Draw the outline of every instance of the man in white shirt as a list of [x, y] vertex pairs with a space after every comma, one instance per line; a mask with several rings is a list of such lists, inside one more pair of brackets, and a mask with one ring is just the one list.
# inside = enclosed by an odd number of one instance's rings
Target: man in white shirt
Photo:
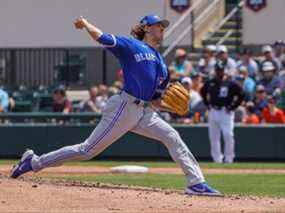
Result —
[[252, 57], [252, 51], [251, 51], [248, 49], [244, 49], [241, 54], [241, 60], [237, 62], [237, 65], [239, 68], [243, 66], [247, 69], [249, 77], [253, 78], [251, 79], [256, 79], [256, 78], [258, 75], [259, 71], [259, 67], [257, 63]]
[[208, 77], [211, 78], [214, 76], [215, 71], [216, 57], [215, 59], [216, 46], [214, 45], [207, 45], [204, 49], [203, 51], [202, 58], [199, 60], [198, 65], [199, 72]]
[[106, 85], [101, 84], [98, 88], [99, 88], [98, 91], [98, 96], [96, 98], [95, 104], [96, 106], [99, 110], [101, 112], [103, 111], [106, 105], [108, 98], [108, 87]]
[[190, 100], [189, 107], [190, 105], [190, 110], [193, 110], [197, 105], [198, 104], [202, 101], [202, 98], [200, 94], [196, 91], [192, 89], [192, 81], [190, 77], [184, 77], [181, 82], [188, 91], [189, 89], [190, 95]]
[[233, 58], [229, 57], [228, 52], [228, 51], [227, 47], [223, 45], [219, 45], [218, 47], [217, 45], [217, 59], [224, 61], [225, 65], [225, 74], [231, 78], [233, 79], [233, 78], [237, 76], [237, 66], [236, 62]]

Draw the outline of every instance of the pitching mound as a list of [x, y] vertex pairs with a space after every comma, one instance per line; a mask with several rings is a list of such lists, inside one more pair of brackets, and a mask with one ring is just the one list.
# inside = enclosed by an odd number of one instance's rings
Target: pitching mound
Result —
[[128, 188], [109, 185], [87, 184], [83, 184], [68, 182], [62, 182], [46, 180], [42, 180], [38, 181], [34, 179], [27, 178], [19, 180], [12, 180], [2, 176], [0, 179], [0, 212], [94, 212], [98, 213], [103, 212], [120, 212], [124, 213], [129, 212], [178, 212], [245, 212], [282, 212], [285, 208], [285, 199], [249, 197], [239, 197], [239, 196], [219, 198], [220, 197], [190, 197], [185, 195], [180, 191], [172, 191], [154, 190], [146, 188]]

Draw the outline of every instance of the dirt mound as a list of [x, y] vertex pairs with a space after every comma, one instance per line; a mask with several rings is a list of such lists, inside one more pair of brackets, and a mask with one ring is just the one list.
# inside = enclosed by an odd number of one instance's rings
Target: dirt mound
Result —
[[[82, 175], [92, 173], [97, 174], [110, 172], [109, 168], [105, 167], [95, 167], [65, 166], [47, 169], [42, 172], [32, 175], [27, 175], [19, 180], [11, 180], [7, 176], [11, 166], [0, 166], [0, 212], [76, 212], [94, 212], [98, 213], [105, 212], [110, 213], [125, 212], [150, 212], [165, 213], [169, 212], [173, 213], [192, 212], [273, 212], [285, 212], [285, 198], [245, 197], [235, 196], [219, 198], [220, 197], [199, 197], [195, 196], [191, 197], [184, 194], [183, 191], [173, 191], [140, 187], [132, 187], [121, 185], [113, 185], [97, 183], [88, 183], [77, 181], [53, 180], [45, 178], [48, 176], [57, 176], [69, 174], [78, 174]], [[242, 170], [204, 169], [203, 173], [277, 173], [284, 174], [284, 170]], [[150, 173], [162, 173], [183, 174], [179, 168], [151, 168]]]
[[58, 182], [41, 179], [38, 180], [27, 178], [20, 180], [12, 180], [2, 176], [0, 179], [0, 212], [94, 212], [98, 213], [103, 212], [113, 213], [118, 212], [126, 213], [127, 212], [178, 212], [245, 212], [281, 212], [285, 210], [285, 199], [250, 197], [241, 197], [237, 196], [220, 198], [218, 197], [200, 197], [194, 196], [192, 197], [185, 195], [180, 191], [173, 191], [155, 190], [147, 188], [126, 188], [109, 185], [91, 184], [86, 184], [71, 182]]

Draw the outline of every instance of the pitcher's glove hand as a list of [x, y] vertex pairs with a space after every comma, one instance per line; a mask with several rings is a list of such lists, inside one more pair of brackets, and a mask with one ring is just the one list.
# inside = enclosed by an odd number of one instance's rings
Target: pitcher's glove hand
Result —
[[162, 97], [161, 104], [162, 107], [167, 111], [178, 114], [178, 115], [182, 116], [186, 115], [189, 111], [189, 107], [190, 95], [189, 91], [188, 91], [178, 82], [174, 82], [176, 83], [171, 83], [167, 88], [165, 92]]

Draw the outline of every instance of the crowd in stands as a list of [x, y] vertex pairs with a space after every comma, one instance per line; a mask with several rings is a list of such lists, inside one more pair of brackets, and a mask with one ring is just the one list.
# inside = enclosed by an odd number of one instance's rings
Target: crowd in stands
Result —
[[240, 52], [235, 54], [233, 59], [229, 54], [227, 47], [222, 45], [218, 46], [210, 45], [205, 47], [201, 57], [196, 65], [191, 63], [191, 57], [182, 49], [177, 49], [174, 60], [171, 64], [169, 68], [172, 80], [180, 80], [185, 87], [190, 91], [191, 100], [190, 101], [190, 114], [185, 118], [180, 118], [176, 121], [183, 123], [195, 123], [207, 121], [207, 110], [203, 104], [200, 94], [200, 89], [205, 81], [215, 76], [215, 64], [217, 60], [221, 60], [225, 62], [226, 66], [226, 73], [227, 77], [236, 82], [242, 87], [245, 95], [245, 99], [242, 105], [236, 111], [235, 122], [250, 124], [269, 123], [285, 123], [285, 43], [282, 41], [278, 41], [271, 45], [266, 45], [262, 47], [261, 53], [254, 56], [252, 52], [248, 49], [244, 49]]
[[[243, 103], [236, 111], [235, 121], [239, 123], [251, 124], [268, 123], [285, 123], [285, 43], [282, 41], [278, 41], [271, 45], [265, 45], [259, 54], [253, 54], [250, 49], [244, 49], [240, 52], [236, 53], [230, 55], [226, 46], [221, 45], [219, 46], [209, 45], [203, 48], [200, 58], [196, 63], [191, 59], [191, 55], [185, 50], [180, 48], [176, 50], [174, 58], [169, 67], [170, 77], [171, 81], [180, 81], [190, 94], [189, 115], [182, 118], [166, 112], [160, 112], [165, 119], [171, 122], [175, 122], [187, 124], [207, 122], [207, 109], [204, 104], [200, 94], [200, 90], [206, 80], [213, 78], [215, 75], [215, 64], [217, 60], [221, 60], [225, 62], [226, 66], [226, 73], [227, 77], [237, 82], [243, 89], [245, 95], [245, 99]], [[74, 112], [92, 112], [100, 114], [105, 106], [107, 101], [108, 97], [119, 92], [123, 85], [122, 71], [120, 70], [117, 75], [117, 80], [109, 87], [103, 84], [90, 87], [88, 97], [80, 101], [73, 101], [68, 98], [66, 89], [61, 86], [49, 91], [43, 88], [33, 92], [32, 97], [33, 111], [47, 111], [67, 113]], [[15, 111], [15, 103], [19, 98], [18, 92], [25, 91], [23, 88], [16, 92], [8, 94], [4, 89], [0, 89], [0, 112]], [[51, 94], [49, 101], [36, 101], [38, 97], [42, 97], [49, 93]], [[23, 95], [20, 98], [25, 99]]]

